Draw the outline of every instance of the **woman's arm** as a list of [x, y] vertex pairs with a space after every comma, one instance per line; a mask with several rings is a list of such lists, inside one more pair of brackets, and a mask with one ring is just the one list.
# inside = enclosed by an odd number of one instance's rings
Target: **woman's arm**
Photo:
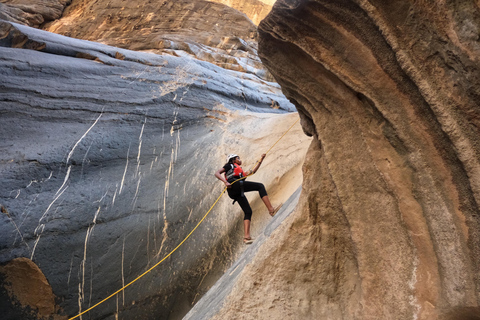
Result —
[[225, 172], [225, 170], [226, 169], [222, 168], [215, 172], [215, 176], [224, 183], [227, 188], [230, 188], [231, 186], [231, 184], [225, 179], [224, 175], [221, 174]]
[[256, 173], [263, 161], [263, 160], [266, 156], [266, 154], [262, 154], [260, 161], [258, 162], [252, 170], [249, 171], [251, 172], [247, 175], [250, 175]]

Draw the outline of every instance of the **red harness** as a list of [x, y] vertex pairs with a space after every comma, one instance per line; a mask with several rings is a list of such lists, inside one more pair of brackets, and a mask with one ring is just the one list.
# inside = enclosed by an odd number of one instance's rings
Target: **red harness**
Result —
[[234, 167], [226, 172], [225, 173], [225, 177], [227, 180], [230, 183], [236, 180], [245, 176], [245, 174], [242, 168], [238, 165], [234, 163], [233, 165]]

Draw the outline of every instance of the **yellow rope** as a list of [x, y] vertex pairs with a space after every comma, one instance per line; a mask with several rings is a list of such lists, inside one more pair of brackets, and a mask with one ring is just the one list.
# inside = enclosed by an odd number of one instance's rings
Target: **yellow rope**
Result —
[[285, 130], [285, 133], [273, 144], [267, 152], [264, 153], [267, 154], [268, 154], [279, 141], [287, 134], [300, 119], [299, 117], [290, 127], [286, 132]]
[[108, 300], [125, 289], [126, 288], [141, 278], [155, 268], [165, 260], [179, 248], [190, 236], [198, 227], [204, 220], [219, 200], [227, 188], [225, 188], [215, 202], [204, 216], [191, 232], [187, 235], [185, 239], [167, 255], [153, 266], [142, 274], [130, 282], [126, 285], [109, 296], [96, 304], [75, 316], [68, 319], [70, 320], [74, 319], [82, 315]]
[[[279, 141], [287, 134], [300, 119], [299, 117], [285, 132], [265, 153], [266, 154], [268, 154]], [[257, 160], [253, 167], [255, 168], [255, 167], [260, 161], [261, 160]], [[235, 182], [243, 179], [239, 179], [235, 181], [233, 182]], [[246, 176], [250, 176], [254, 174], [253, 172], [252, 174]], [[245, 176], [244, 178], [246, 178]]]
[[[67, 320], [72, 320], [77, 318], [98, 306], [99, 305], [108, 300], [117, 294], [121, 292], [141, 278], [154, 269], [176, 251], [191, 235], [199, 226], [205, 219], [220, 199], [228, 187], [225, 187], [220, 195], [214, 203], [203, 217], [197, 224], [189, 234], [168, 254], [165, 257], [139, 276], [127, 284], [123, 287], [91, 307], [73, 317]], [[275, 142], [265, 154], [271, 151], [272, 148], [288, 133], [299, 120], [298, 118], [293, 125]], [[236, 183], [236, 182], [247, 178], [247, 176], [244, 177], [236, 180], [232, 184]], [[254, 173], [250, 174], [249, 176], [253, 175]]]

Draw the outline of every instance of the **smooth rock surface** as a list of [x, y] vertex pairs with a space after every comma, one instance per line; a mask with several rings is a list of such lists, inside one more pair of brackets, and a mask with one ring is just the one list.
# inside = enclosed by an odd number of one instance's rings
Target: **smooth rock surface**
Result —
[[301, 115], [303, 130], [314, 138], [305, 159], [303, 189], [298, 208], [264, 244], [250, 264], [236, 279], [233, 289], [222, 299], [222, 308], [212, 316], [192, 316], [193, 319], [480, 319], [480, 229], [479, 202], [480, 136], [478, 121], [480, 117], [480, 45], [478, 41], [480, 26], [479, 1], [368, 1], [278, 0], [265, 20], [259, 24], [259, 55]]
[[[44, 274], [58, 299], [59, 313], [71, 317], [91, 306], [131, 281], [159, 261], [185, 238], [222, 192], [222, 185], [212, 174], [224, 164], [225, 155], [235, 151], [244, 158], [246, 168], [253, 166], [255, 160], [273, 144], [298, 117], [275, 83], [267, 82], [253, 75], [224, 69], [209, 63], [186, 57], [137, 52], [70, 38], [3, 21], [0, 25], [0, 115], [0, 200], [0, 265], [19, 257], [31, 258]], [[242, 216], [240, 208], [224, 196], [207, 218], [181, 248], [153, 271], [118, 295], [88, 313], [83, 319], [177, 319], [182, 317], [233, 261], [242, 248]], [[309, 142], [298, 124], [269, 153], [260, 171], [251, 179], [265, 184], [274, 203], [283, 202], [300, 186], [303, 157]], [[257, 195], [252, 195], [253, 219], [253, 235], [260, 233], [270, 217]]]

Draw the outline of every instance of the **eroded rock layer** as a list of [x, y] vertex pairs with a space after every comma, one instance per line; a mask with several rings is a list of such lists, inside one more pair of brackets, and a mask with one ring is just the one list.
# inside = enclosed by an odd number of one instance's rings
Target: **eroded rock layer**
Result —
[[[241, 155], [246, 169], [252, 166], [257, 158], [271, 146], [297, 118], [294, 108], [281, 93], [278, 84], [264, 81], [253, 75], [224, 69], [197, 59], [131, 51], [67, 37], [15, 24], [0, 22], [0, 194], [0, 265], [19, 257], [31, 258], [42, 271], [58, 300], [60, 314], [72, 317], [103, 299], [131, 281], [162, 259], [188, 235], [223, 191], [222, 184], [212, 174], [224, 164], [225, 155], [234, 152]], [[243, 247], [241, 209], [224, 196], [207, 218], [183, 246], [153, 271], [118, 295], [86, 314], [82, 319], [180, 319], [222, 273]], [[298, 124], [268, 155], [260, 171], [252, 179], [265, 183], [274, 202], [284, 202], [301, 184], [301, 166], [308, 141]], [[251, 202], [254, 210], [252, 234], [256, 235], [271, 218], [256, 194]], [[14, 314], [1, 311], [2, 320], [19, 319]], [[0, 290], [8, 290], [7, 285], [1, 281]], [[28, 278], [20, 284], [28, 285]]]
[[257, 55], [257, 29], [255, 24], [243, 13], [224, 4], [200, 0], [130, 1], [114, 0], [89, 1], [73, 0], [60, 19], [47, 24], [42, 29], [75, 38], [99, 42], [114, 46], [132, 50], [146, 50], [158, 53], [166, 53], [178, 56], [190, 56], [213, 63], [223, 68], [255, 74], [268, 79], [269, 75], [264, 68]]
[[46, 22], [60, 18], [66, 5], [70, 3], [70, 0], [2, 0], [0, 3], [0, 19], [23, 24], [34, 27], [37, 27]]
[[305, 178], [300, 205], [288, 224], [275, 234], [246, 269], [214, 319], [478, 319], [480, 295], [480, 148], [479, 144], [480, 94], [480, 11], [478, 1], [337, 1], [279, 0], [260, 26], [259, 55], [280, 85], [285, 95], [295, 104], [301, 115], [304, 132], [314, 137], [303, 170]]

